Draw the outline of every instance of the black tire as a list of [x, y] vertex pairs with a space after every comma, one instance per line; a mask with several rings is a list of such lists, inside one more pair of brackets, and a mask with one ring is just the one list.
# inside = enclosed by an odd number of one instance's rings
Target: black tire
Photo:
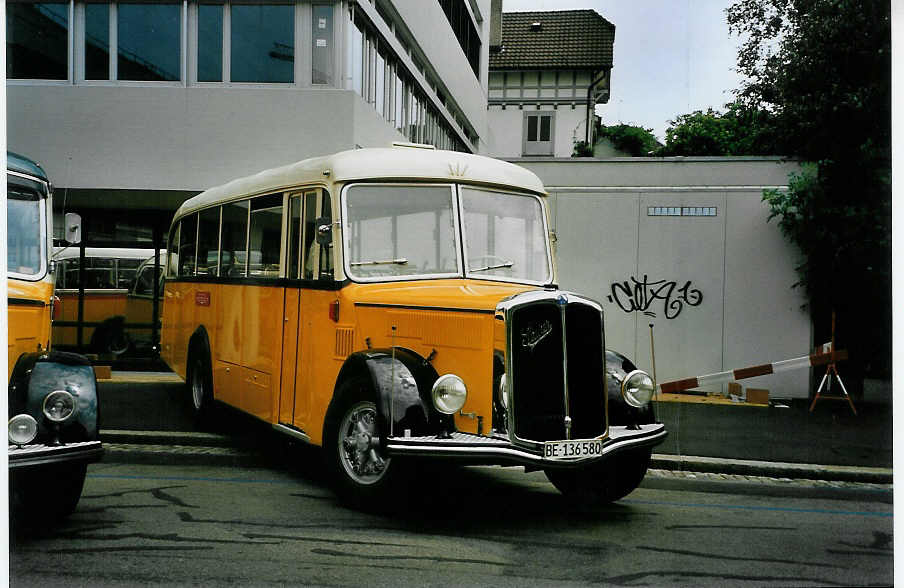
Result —
[[189, 405], [198, 425], [202, 424], [210, 413], [213, 405], [213, 390], [211, 365], [208, 352], [196, 345], [191, 348], [188, 361], [186, 382]]
[[326, 415], [323, 446], [325, 463], [336, 493], [343, 502], [356, 508], [369, 511], [378, 511], [388, 508], [395, 500], [400, 478], [400, 465], [385, 455], [380, 447], [381, 427], [375, 404], [377, 397], [370, 381], [365, 375], [351, 378], [340, 385]]
[[566, 497], [578, 497], [603, 503], [613, 502], [626, 496], [636, 489], [642, 481], [648, 468], [652, 451], [651, 449], [636, 449], [621, 453], [604, 462], [583, 468], [565, 469], [546, 469], [545, 473], [550, 482]]
[[17, 472], [10, 479], [10, 500], [11, 514], [14, 521], [23, 525], [58, 522], [74, 512], [80, 499], [86, 477], [87, 463], [67, 464], [37, 470]]

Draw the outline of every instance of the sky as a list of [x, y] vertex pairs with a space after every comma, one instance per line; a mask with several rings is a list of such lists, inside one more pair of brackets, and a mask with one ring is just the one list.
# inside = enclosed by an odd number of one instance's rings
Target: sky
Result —
[[724, 105], [732, 100], [742, 78], [735, 72], [738, 37], [729, 34], [724, 10], [734, 2], [730, 0], [503, 0], [503, 12], [593, 9], [616, 26], [610, 101], [606, 104], [598, 106], [597, 111], [605, 125], [623, 123], [652, 128], [655, 135], [663, 142], [669, 121], [680, 115], [709, 108], [724, 111]]

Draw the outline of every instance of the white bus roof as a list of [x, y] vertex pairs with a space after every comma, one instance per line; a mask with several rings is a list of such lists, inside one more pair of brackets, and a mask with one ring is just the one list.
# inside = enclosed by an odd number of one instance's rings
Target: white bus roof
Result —
[[[85, 247], [85, 254], [86, 258], [136, 259], [144, 260], [154, 256], [154, 248], [145, 249], [139, 248], [115, 248], [93, 247]], [[53, 259], [59, 260], [77, 258], [80, 256], [78, 244], [64, 247], [53, 247]], [[165, 250], [161, 250], [161, 254], [165, 253]]]
[[538, 177], [531, 171], [511, 163], [487, 157], [452, 151], [426, 149], [406, 146], [395, 146], [387, 148], [368, 148], [344, 151], [332, 155], [308, 159], [281, 167], [266, 170], [205, 191], [186, 201], [176, 212], [175, 218], [211, 205], [263, 193], [282, 190], [307, 184], [330, 182], [342, 182], [377, 179], [384, 180], [406, 180], [456, 182], [465, 182], [502, 187], [510, 187], [544, 195], [546, 191]]

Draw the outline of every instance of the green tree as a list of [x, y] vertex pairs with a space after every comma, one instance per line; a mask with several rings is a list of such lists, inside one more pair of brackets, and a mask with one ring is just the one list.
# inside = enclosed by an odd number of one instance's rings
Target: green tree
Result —
[[743, 39], [738, 55], [738, 71], [747, 78], [738, 92], [739, 105], [771, 113], [773, 127], [780, 132], [785, 153], [813, 163], [813, 168], [791, 178], [788, 192], [769, 191], [763, 196], [784, 234], [803, 251], [798, 284], [806, 290], [818, 342], [828, 340], [831, 311], [838, 311], [838, 343], [851, 349], [848, 372], [870, 371], [885, 375], [890, 368], [891, 263], [890, 244], [891, 210], [891, 106], [890, 3], [886, 0], [738, 0], [727, 11], [728, 28]]
[[774, 116], [769, 112], [742, 103], [736, 102], [725, 105], [725, 113], [709, 109], [705, 112], [699, 110], [692, 113], [681, 115], [671, 121], [666, 134], [666, 144], [655, 153], [661, 156], [721, 156], [744, 155], [771, 155], [782, 153], [781, 135], [776, 132]]
[[608, 139], [616, 149], [629, 154], [634, 157], [648, 156], [661, 146], [650, 128], [620, 123], [615, 125], [598, 127], [597, 137]]

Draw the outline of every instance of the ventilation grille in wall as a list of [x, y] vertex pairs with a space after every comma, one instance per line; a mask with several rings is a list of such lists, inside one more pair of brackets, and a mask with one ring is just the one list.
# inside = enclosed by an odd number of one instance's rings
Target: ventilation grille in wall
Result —
[[673, 216], [710, 217], [717, 217], [717, 207], [671, 207], [649, 206], [647, 212], [648, 216]]

